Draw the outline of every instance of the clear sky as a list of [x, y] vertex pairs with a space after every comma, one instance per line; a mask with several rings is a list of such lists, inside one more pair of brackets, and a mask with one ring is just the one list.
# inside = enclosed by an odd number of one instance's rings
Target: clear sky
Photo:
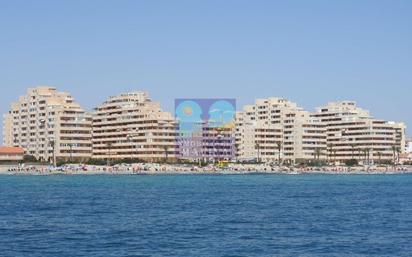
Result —
[[201, 0], [95, 1], [91, 0], [43, 1], [0, 0], [0, 113], [7, 112], [10, 103], [25, 93], [26, 88], [41, 85], [54, 86], [63, 91], [69, 91], [88, 111], [111, 95], [134, 90], [148, 90], [154, 100], [159, 100], [166, 110], [173, 111], [174, 98], [195, 97], [233, 97], [238, 99], [238, 107], [253, 102], [255, 98], [274, 96], [285, 97], [310, 110], [334, 100], [356, 100], [360, 106], [370, 110], [375, 117], [406, 122], [409, 127], [408, 135], [412, 129], [411, 103], [412, 97], [412, 1], [387, 0], [317, 1]]

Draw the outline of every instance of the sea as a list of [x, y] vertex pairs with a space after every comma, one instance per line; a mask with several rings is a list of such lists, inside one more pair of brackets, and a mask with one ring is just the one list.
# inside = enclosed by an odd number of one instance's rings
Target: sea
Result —
[[30, 256], [194, 256], [351, 256], [412, 256], [412, 175], [256, 175], [96, 175], [0, 176], [0, 257]]

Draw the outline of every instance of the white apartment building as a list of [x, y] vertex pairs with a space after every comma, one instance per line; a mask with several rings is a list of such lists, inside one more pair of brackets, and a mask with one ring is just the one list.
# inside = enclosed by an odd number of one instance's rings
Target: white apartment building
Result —
[[8, 113], [4, 115], [3, 138], [4, 145], [11, 146], [22, 147], [28, 155], [32, 155], [39, 160], [48, 161], [65, 161], [74, 160], [81, 161], [89, 159], [92, 153], [91, 136], [91, 117], [77, 104], [69, 93], [62, 92], [58, 92], [55, 88], [43, 86], [43, 87], [30, 88], [25, 96], [19, 97], [18, 101], [11, 104], [11, 109]]
[[351, 159], [356, 159], [363, 163], [376, 163], [388, 161], [393, 161], [397, 152], [404, 152], [406, 144], [405, 133], [406, 126], [402, 123], [390, 122], [372, 118], [367, 110], [357, 107], [356, 103], [352, 101], [345, 101], [341, 102], [334, 102], [319, 108], [313, 116], [321, 120], [326, 125], [328, 157], [331, 162], [342, 163]]
[[406, 153], [412, 153], [412, 141], [410, 138], [408, 141], [407, 139], [406, 148]]
[[[200, 127], [198, 132], [188, 138], [188, 141], [186, 145], [179, 144], [179, 151], [185, 148], [189, 147], [189, 149], [193, 147], [196, 148], [197, 156], [186, 156], [183, 152], [179, 152], [178, 158], [183, 159], [195, 161], [204, 161], [211, 162], [230, 161], [234, 159], [236, 155], [234, 131], [233, 127], [222, 128], [209, 127], [211, 126], [207, 123], [203, 123], [199, 125]], [[186, 137], [182, 137], [178, 140], [184, 140]]]
[[149, 161], [172, 160], [176, 158], [176, 142], [177, 124], [174, 118], [170, 113], [161, 110], [160, 103], [151, 101], [151, 100], [146, 92], [130, 92], [111, 97], [101, 105], [96, 108], [93, 114], [93, 159], [117, 160], [126, 159], [137, 159]]
[[296, 104], [285, 99], [272, 97], [267, 99], [257, 99], [254, 105], [246, 105], [243, 111], [237, 113], [236, 120], [236, 140], [237, 156], [239, 161], [244, 161], [257, 160], [263, 162], [280, 163], [288, 163], [293, 164], [314, 161], [315, 159], [322, 160], [326, 159], [326, 139], [324, 126], [319, 119], [312, 117], [309, 112], [305, 111]]

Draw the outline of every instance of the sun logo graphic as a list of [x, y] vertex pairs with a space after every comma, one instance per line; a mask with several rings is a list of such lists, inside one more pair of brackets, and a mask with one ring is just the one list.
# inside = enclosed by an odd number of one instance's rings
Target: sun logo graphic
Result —
[[176, 105], [175, 110], [175, 115], [177, 120], [179, 124], [179, 131], [181, 134], [190, 136], [193, 132], [194, 134], [198, 128], [197, 124], [198, 125], [202, 123], [202, 109], [199, 104], [192, 100], [187, 100], [180, 102]]
[[179, 151], [183, 157], [195, 158], [219, 159], [217, 160], [229, 159], [233, 156], [234, 140], [231, 133], [235, 125], [235, 121], [236, 103], [235, 99], [175, 99], [175, 117], [178, 122], [179, 126], [177, 142]]

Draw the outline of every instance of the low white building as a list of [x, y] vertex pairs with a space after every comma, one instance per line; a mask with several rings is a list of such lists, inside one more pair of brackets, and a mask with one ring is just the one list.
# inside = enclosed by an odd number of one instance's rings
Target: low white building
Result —
[[20, 147], [14, 147], [0, 146], [0, 162], [13, 162], [22, 161], [24, 158], [24, 149]]
[[408, 139], [406, 149], [405, 153], [404, 153], [400, 155], [400, 162], [403, 164], [412, 164], [412, 141]]

